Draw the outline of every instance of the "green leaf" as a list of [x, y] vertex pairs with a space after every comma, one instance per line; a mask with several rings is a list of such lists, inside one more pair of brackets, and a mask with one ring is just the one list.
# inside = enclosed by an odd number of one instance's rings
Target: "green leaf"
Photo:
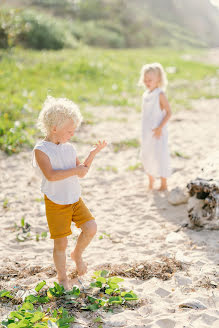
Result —
[[96, 303], [98, 300], [99, 299], [89, 296], [88, 297], [88, 301], [92, 303]]
[[73, 286], [73, 288], [71, 292], [70, 291], [71, 295], [73, 295], [74, 297], [78, 297], [80, 294], [80, 290], [77, 286]]
[[116, 284], [120, 282], [124, 282], [124, 279], [117, 277], [111, 277], [113, 278], [109, 278], [109, 282], [111, 283], [115, 283]]
[[106, 278], [102, 277], [98, 277], [96, 280], [97, 282], [106, 283]]
[[37, 297], [33, 295], [29, 295], [25, 298], [25, 302], [36, 303], [38, 301], [38, 297]]
[[95, 323], [99, 322], [103, 322], [103, 319], [100, 317], [96, 317], [93, 322]]
[[20, 321], [17, 325], [18, 328], [24, 328], [28, 327], [29, 328], [30, 326], [29, 320], [24, 319]]
[[54, 310], [52, 314], [52, 317], [55, 318], [56, 318], [58, 314], [57, 310]]
[[132, 292], [123, 292], [122, 291], [121, 296], [125, 298], [126, 301], [137, 300], [138, 300], [138, 299], [137, 295]]
[[102, 270], [100, 274], [102, 278], [103, 277], [106, 277], [107, 276], [109, 272], [106, 270]]
[[113, 289], [109, 288], [105, 290], [105, 293], [109, 295], [114, 291]]
[[2, 290], [1, 292], [0, 290], [0, 297], [4, 297], [13, 298], [13, 295], [11, 295], [11, 292], [6, 290]]
[[95, 281], [97, 282], [90, 283], [90, 287], [97, 288], [95, 287], [102, 288], [102, 283], [99, 281]]
[[13, 323], [9, 323], [11, 324], [7, 325], [8, 328], [17, 328], [17, 324]]
[[50, 302], [50, 300], [48, 296], [44, 296], [42, 297], [38, 296], [38, 302], [44, 304]]
[[121, 296], [114, 296], [110, 298], [109, 298], [108, 302], [114, 304], [122, 304], [123, 300], [122, 300]]
[[13, 311], [10, 313], [10, 317], [12, 318], [16, 318], [20, 320], [24, 319], [24, 316], [22, 315], [17, 311]]
[[41, 238], [43, 238], [43, 239], [47, 238], [47, 232], [45, 231], [44, 230], [41, 234]]
[[58, 326], [59, 327], [69, 327], [69, 323], [74, 322], [75, 320], [75, 318], [73, 317], [66, 317], [64, 318], [60, 318], [60, 319], [56, 321], [56, 323]]
[[100, 305], [95, 303], [90, 305], [89, 305], [86, 307], [80, 309], [85, 310], [95, 311], [98, 310], [100, 306], [98, 306]]
[[119, 285], [115, 283], [108, 282], [109, 287], [114, 290], [117, 289], [119, 289]]
[[24, 227], [25, 225], [25, 217], [22, 217], [21, 220], [21, 226]]
[[[34, 308], [33, 304], [25, 299], [25, 301], [22, 306], [21, 309], [27, 310], [31, 310], [31, 312]], [[34, 295], [30, 295], [27, 297], [32, 296]]]
[[46, 286], [46, 282], [44, 280], [38, 284], [37, 285], [35, 288], [36, 292], [38, 292], [42, 289], [45, 284]]
[[33, 318], [29, 321], [32, 323], [34, 323], [38, 321], [44, 317], [46, 315], [44, 313], [40, 312], [35, 312]]

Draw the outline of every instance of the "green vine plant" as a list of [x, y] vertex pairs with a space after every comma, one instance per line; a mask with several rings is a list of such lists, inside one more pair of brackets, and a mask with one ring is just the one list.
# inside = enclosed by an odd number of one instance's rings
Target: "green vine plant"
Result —
[[16, 235], [16, 240], [19, 242], [24, 242], [28, 240], [33, 240], [34, 238], [37, 242], [41, 240], [45, 240], [47, 237], [47, 233], [48, 232], [44, 231], [40, 233], [42, 234], [36, 233], [35, 237], [34, 235], [31, 231], [31, 226], [27, 221], [26, 223], [25, 217], [22, 217], [19, 225], [16, 223], [14, 224], [13, 231], [18, 231], [18, 233]]
[[[78, 286], [74, 286], [70, 291], [66, 291], [63, 286], [55, 282], [54, 281], [54, 286], [46, 289], [46, 282], [42, 281], [37, 284], [33, 293], [25, 297], [24, 301], [19, 305], [18, 305], [16, 310], [9, 313], [8, 317], [1, 322], [2, 326], [6, 328], [40, 328], [47, 327], [54, 328], [58, 327], [65, 328], [69, 328], [76, 319], [72, 312], [74, 310], [85, 311], [96, 311], [101, 308], [106, 311], [113, 311], [114, 306], [127, 306], [129, 302], [138, 300], [137, 295], [132, 291], [126, 291], [118, 285], [125, 280], [118, 277], [109, 277], [109, 272], [105, 270], [100, 270], [95, 272], [94, 271], [93, 279], [88, 290], [80, 290]], [[0, 293], [0, 302], [14, 301], [13, 303], [18, 303], [18, 301], [11, 291], [3, 290]], [[57, 304], [61, 304], [63, 306], [57, 308]]]

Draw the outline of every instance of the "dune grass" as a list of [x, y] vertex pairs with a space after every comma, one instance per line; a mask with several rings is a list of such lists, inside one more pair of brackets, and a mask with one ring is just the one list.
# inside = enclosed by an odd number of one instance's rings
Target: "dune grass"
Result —
[[[219, 97], [217, 87], [209, 89], [208, 82], [218, 75], [217, 67], [192, 60], [196, 54], [201, 54], [196, 50], [189, 50], [185, 52], [166, 49], [134, 49], [112, 50], [94, 49], [86, 47], [73, 50], [47, 51], [37, 51], [14, 48], [8, 51], [0, 50], [0, 148], [9, 153], [17, 152], [25, 145], [32, 145], [36, 134], [35, 123], [43, 102], [48, 94], [57, 97], [66, 97], [71, 99], [79, 105], [85, 118], [85, 123], [92, 124], [96, 114], [84, 109], [90, 105], [95, 106], [115, 106], [115, 111], [117, 106], [130, 107], [140, 111], [141, 95], [143, 90], [137, 86], [141, 66], [148, 62], [161, 62], [165, 68], [175, 67], [175, 73], [168, 73], [169, 84], [168, 95], [174, 109], [189, 107], [188, 103], [190, 99], [202, 96], [208, 97]], [[186, 53], [193, 56], [186, 58]], [[114, 113], [110, 112], [111, 118]]]

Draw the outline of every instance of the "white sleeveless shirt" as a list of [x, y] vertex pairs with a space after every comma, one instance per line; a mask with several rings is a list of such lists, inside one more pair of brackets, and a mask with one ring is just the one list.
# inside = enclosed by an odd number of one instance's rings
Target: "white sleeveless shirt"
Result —
[[[42, 176], [41, 190], [49, 199], [55, 203], [62, 205], [72, 204], [78, 201], [81, 195], [81, 191], [78, 176], [72, 176], [61, 180], [55, 181], [48, 181], [40, 169]], [[63, 170], [77, 167], [76, 166], [76, 152], [72, 144], [69, 143], [57, 144], [43, 140], [36, 144], [33, 150], [33, 154], [32, 163], [35, 168], [39, 167], [35, 157], [35, 150], [37, 149], [45, 153], [49, 158], [51, 165], [54, 170]]]

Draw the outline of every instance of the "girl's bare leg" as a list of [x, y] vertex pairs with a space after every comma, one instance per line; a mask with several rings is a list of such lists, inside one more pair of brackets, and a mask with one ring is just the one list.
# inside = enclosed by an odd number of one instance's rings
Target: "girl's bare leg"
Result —
[[68, 289], [68, 281], [66, 273], [66, 256], [65, 251], [66, 251], [68, 240], [67, 242], [67, 237], [62, 237], [64, 238], [59, 238], [54, 240], [54, 244], [53, 257], [55, 265], [57, 271], [58, 279], [59, 284], [63, 285], [65, 289]]
[[167, 179], [162, 177], [161, 178], [161, 185], [159, 189], [159, 191], [163, 191], [167, 190]]
[[148, 174], [149, 184], [149, 190], [152, 190], [153, 189], [154, 181], [154, 177]]
[[85, 262], [84, 262], [82, 258], [82, 254], [85, 249], [89, 244], [96, 233], [97, 229], [97, 226], [95, 221], [94, 220], [90, 220], [81, 225], [81, 227], [80, 227], [82, 231], [78, 238], [74, 251], [71, 253], [71, 257], [74, 262], [75, 262], [77, 271], [79, 276], [84, 275], [87, 271], [87, 266]]

